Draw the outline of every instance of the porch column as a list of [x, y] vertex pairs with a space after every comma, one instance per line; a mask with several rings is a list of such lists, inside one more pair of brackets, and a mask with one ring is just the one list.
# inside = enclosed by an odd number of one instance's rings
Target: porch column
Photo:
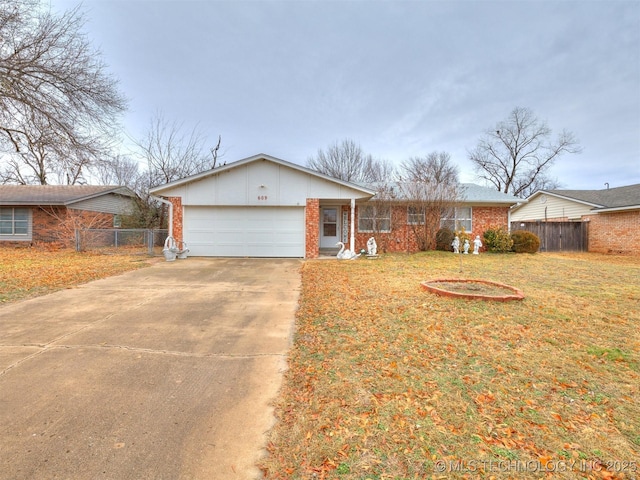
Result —
[[355, 252], [355, 200], [353, 197], [351, 200], [351, 214], [350, 237], [350, 248], [351, 252]]
[[306, 200], [305, 217], [305, 258], [317, 258], [319, 254], [320, 218], [320, 214], [319, 199], [315, 198], [309, 198]]

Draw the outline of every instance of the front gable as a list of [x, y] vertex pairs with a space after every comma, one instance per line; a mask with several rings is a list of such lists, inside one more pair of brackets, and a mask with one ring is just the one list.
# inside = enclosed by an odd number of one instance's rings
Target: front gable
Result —
[[351, 199], [361, 200], [371, 198], [374, 192], [353, 184], [335, 179], [267, 155], [259, 155], [249, 158], [161, 186], [151, 189], [151, 193], [167, 197], [182, 197], [182, 206], [304, 206], [308, 198], [339, 200], [343, 201]]

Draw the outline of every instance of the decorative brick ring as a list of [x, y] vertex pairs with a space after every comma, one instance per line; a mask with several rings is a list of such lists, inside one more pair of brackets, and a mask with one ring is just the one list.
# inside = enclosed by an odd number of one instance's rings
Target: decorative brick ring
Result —
[[[438, 295], [459, 298], [498, 301], [504, 302], [508, 301], [524, 299], [524, 293], [520, 290], [514, 287], [504, 284], [487, 280], [471, 279], [433, 279], [421, 283], [421, 286], [426, 290]], [[477, 288], [472, 287], [475, 284]], [[508, 291], [513, 293], [506, 293]], [[483, 292], [483, 286], [485, 291]]]

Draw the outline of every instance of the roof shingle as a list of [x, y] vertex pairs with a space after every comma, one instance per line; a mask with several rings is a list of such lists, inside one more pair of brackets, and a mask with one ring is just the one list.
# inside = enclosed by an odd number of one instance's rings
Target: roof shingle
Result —
[[127, 187], [114, 186], [76, 185], [0, 185], [0, 205], [68, 205], [82, 200], [109, 193], [114, 193], [131, 197], [133, 193]]

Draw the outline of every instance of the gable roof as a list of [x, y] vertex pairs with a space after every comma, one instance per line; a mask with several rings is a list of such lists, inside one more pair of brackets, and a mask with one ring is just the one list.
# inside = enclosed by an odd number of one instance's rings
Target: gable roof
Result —
[[0, 205], [30, 205], [67, 206], [82, 201], [108, 194], [116, 194], [131, 197], [135, 197], [135, 193], [126, 187], [118, 186], [71, 185], [0, 185]]
[[471, 183], [463, 183], [461, 186], [461, 190], [460, 195], [462, 200], [468, 203], [481, 204], [499, 204], [512, 205], [525, 202], [527, 201], [525, 200], [503, 192], [499, 191], [494, 188], [486, 187]]
[[258, 154], [246, 158], [216, 167], [210, 170], [179, 179], [150, 189], [150, 193], [155, 194], [172, 188], [203, 179], [210, 176], [217, 175], [223, 172], [248, 164], [261, 160], [265, 160], [280, 165], [347, 187], [358, 190], [367, 195], [372, 196], [376, 192], [360, 185], [344, 181], [278, 158], [264, 154]]
[[529, 197], [528, 200], [533, 199], [543, 194], [549, 195], [587, 205], [592, 207], [595, 212], [611, 212], [625, 210], [640, 209], [640, 184], [635, 184], [631, 185], [597, 190], [567, 190], [563, 189], [543, 190], [539, 190]]
[[[494, 188], [486, 187], [471, 183], [459, 183], [456, 202], [459, 203], [474, 205], [500, 205], [509, 206], [525, 202], [526, 200], [499, 191]], [[402, 200], [409, 200], [404, 192], [415, 190], [412, 188], [404, 188], [403, 185], [412, 185], [406, 183], [398, 182], [394, 182], [390, 185], [393, 197]], [[387, 186], [381, 182], [375, 184], [374, 187], [383, 188]]]

